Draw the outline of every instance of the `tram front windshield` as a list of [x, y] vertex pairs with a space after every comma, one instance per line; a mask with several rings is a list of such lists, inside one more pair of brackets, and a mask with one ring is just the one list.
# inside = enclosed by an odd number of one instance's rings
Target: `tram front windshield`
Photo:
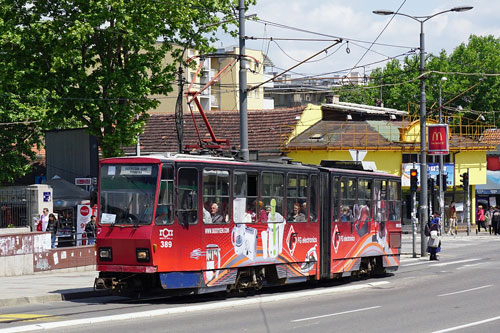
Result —
[[126, 165], [118, 164], [114, 165], [106, 164], [101, 166], [100, 181], [100, 215], [99, 222], [102, 224], [123, 224], [138, 225], [151, 224], [153, 217], [153, 212], [158, 176], [158, 166], [153, 164], [146, 164], [142, 165], [134, 164]]

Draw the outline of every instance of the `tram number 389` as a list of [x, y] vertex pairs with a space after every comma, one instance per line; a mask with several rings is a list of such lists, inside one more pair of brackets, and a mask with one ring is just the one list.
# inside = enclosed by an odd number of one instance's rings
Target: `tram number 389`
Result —
[[172, 246], [172, 241], [161, 241], [161, 248], [171, 248]]

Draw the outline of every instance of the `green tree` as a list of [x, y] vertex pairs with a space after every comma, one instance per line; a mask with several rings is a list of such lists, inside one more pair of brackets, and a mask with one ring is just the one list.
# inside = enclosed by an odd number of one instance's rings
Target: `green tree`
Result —
[[[477, 111], [484, 112], [484, 116], [492, 123], [494, 115], [492, 111], [500, 109], [500, 78], [496, 76], [481, 76], [476, 73], [484, 73], [495, 74], [500, 73], [500, 39], [490, 36], [479, 36], [471, 35], [467, 43], [462, 43], [449, 55], [443, 50], [436, 56], [429, 53], [426, 57], [426, 71], [434, 71], [450, 73], [446, 75], [438, 73], [432, 73], [426, 76], [426, 100], [429, 113], [437, 113], [437, 109], [440, 81], [443, 76], [447, 76], [447, 81], [442, 84], [442, 93], [443, 103], [453, 107], [461, 106], [464, 110], [475, 111], [473, 116], [477, 117]], [[376, 98], [382, 93], [382, 98], [385, 106], [402, 110], [407, 110], [411, 113], [418, 113], [420, 97], [420, 82], [419, 55], [405, 57], [402, 61], [396, 60], [389, 61], [384, 68], [377, 68], [370, 75], [372, 79], [369, 88], [383, 84], [383, 88], [365, 89], [370, 93], [363, 97], [367, 104], [373, 105]], [[359, 88], [354, 89], [342, 88], [341, 93], [342, 100], [349, 101], [359, 101]]]
[[[41, 129], [87, 127], [90, 134], [96, 136], [104, 156], [116, 156], [122, 153], [120, 147], [134, 144], [138, 133], [142, 132], [148, 117], [147, 111], [159, 106], [159, 99], [150, 97], [165, 95], [172, 91], [172, 85], [176, 78], [175, 73], [185, 44], [204, 52], [211, 50], [210, 46], [215, 40], [215, 31], [222, 26], [225, 31], [234, 33], [236, 0], [137, 0], [133, 1], [111, 0], [52, 0], [38, 1], [20, 0], [16, 1], [0, 0], [1, 18], [0, 26], [1, 32], [0, 51], [3, 55], [0, 64], [1, 86], [4, 99], [9, 99], [10, 103], [2, 103], [0, 114], [4, 123], [19, 120], [40, 121], [37, 127], [32, 126], [26, 129], [35, 144], [40, 142]], [[20, 139], [11, 139], [14, 145], [20, 145]], [[170, 62], [165, 61], [167, 54], [174, 60]], [[256, 0], [247, 0], [247, 5], [254, 4]], [[32, 156], [26, 150], [27, 158]]]

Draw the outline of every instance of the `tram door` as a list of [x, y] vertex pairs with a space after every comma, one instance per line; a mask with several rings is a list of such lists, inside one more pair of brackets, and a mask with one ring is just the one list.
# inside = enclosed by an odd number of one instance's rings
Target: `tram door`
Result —
[[344, 259], [351, 256], [350, 250], [353, 248], [356, 239], [354, 235], [356, 233], [355, 226], [355, 218], [357, 206], [356, 203], [357, 181], [354, 177], [333, 177], [332, 182], [333, 207], [332, 218], [332, 273], [343, 273], [345, 264]]

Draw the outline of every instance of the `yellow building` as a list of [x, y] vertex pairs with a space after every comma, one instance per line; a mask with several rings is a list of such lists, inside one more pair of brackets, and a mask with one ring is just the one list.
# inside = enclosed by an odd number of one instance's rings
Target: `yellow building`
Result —
[[[185, 82], [183, 88], [184, 92], [188, 91], [199, 91], [207, 85], [212, 79], [217, 78], [197, 97], [204, 111], [219, 110], [239, 110], [239, 63], [238, 59], [239, 48], [235, 47], [227, 49], [219, 49], [213, 57], [199, 58], [196, 50], [186, 50], [183, 61], [194, 57], [194, 67], [183, 67], [183, 75]], [[264, 67], [267, 60], [261, 51], [246, 49], [247, 59], [247, 82], [249, 88], [266, 80], [270, 77], [264, 74]], [[264, 99], [264, 87], [273, 86], [271, 82], [247, 93], [247, 108], [251, 110], [274, 109], [273, 99]], [[174, 82], [173, 91], [166, 96], [152, 96], [160, 100], [161, 104], [157, 109], [150, 111], [150, 113], [174, 113], [179, 90], [178, 82]], [[183, 106], [184, 112], [189, 112], [186, 98], [184, 93], [183, 100]], [[165, 57], [164, 64], [172, 63], [172, 57]], [[202, 68], [198, 71], [199, 63], [203, 63]], [[196, 105], [192, 103], [193, 110], [197, 110]]]
[[[283, 139], [281, 148], [291, 159], [310, 164], [319, 164], [323, 160], [355, 160], [373, 163], [378, 170], [402, 176], [403, 194], [408, 193], [409, 179], [409, 170], [413, 163], [418, 163], [420, 159], [420, 126], [419, 119], [410, 117], [406, 111], [341, 102], [335, 99], [332, 103], [319, 106], [309, 105], [304, 111], [296, 128], [289, 137]], [[465, 202], [464, 193], [460, 186], [460, 175], [469, 170], [471, 190], [471, 211], [475, 212], [475, 185], [486, 183], [486, 152], [495, 149], [494, 145], [482, 142], [481, 138], [485, 130], [490, 127], [482, 123], [451, 117], [447, 120], [449, 124], [449, 140], [450, 154], [444, 156], [444, 161], [453, 171], [453, 178], [448, 177], [448, 188], [444, 199], [447, 204], [453, 200], [457, 202]], [[428, 166], [438, 162], [438, 155], [428, 155]], [[428, 118], [427, 124], [437, 123], [436, 119]], [[475, 222], [472, 214], [471, 222]]]

